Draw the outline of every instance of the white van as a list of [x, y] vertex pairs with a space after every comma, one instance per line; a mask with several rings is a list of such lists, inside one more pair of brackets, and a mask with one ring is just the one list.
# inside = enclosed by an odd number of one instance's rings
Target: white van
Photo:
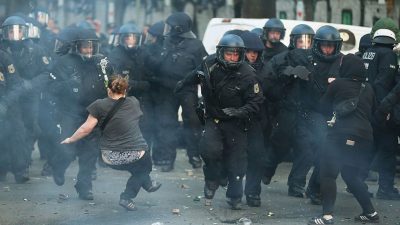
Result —
[[[251, 30], [255, 28], [262, 28], [268, 19], [252, 19], [234, 18], [230, 19], [224, 18], [213, 18], [209, 22], [203, 37], [203, 43], [208, 54], [213, 54], [216, 50], [216, 46], [223, 35], [226, 31], [235, 29], [246, 30]], [[313, 28], [315, 31], [322, 26], [326, 25], [330, 25], [338, 29], [340, 33], [343, 40], [342, 51], [345, 54], [350, 53], [354, 53], [358, 51], [359, 41], [362, 36], [366, 34], [371, 32], [371, 28], [367, 27], [356, 26], [348, 25], [317, 22], [302, 21], [292, 20], [282, 20], [283, 23], [286, 29], [286, 34], [283, 43], [288, 46], [289, 42], [289, 36], [292, 28], [299, 24], [306, 24]]]

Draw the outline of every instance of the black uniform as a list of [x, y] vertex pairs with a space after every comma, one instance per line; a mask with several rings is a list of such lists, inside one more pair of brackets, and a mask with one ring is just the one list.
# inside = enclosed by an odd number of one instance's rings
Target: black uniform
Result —
[[[393, 51], [391, 47], [385, 47], [377, 44], [366, 51], [363, 55], [363, 59], [367, 69], [367, 74], [368, 82], [372, 85], [375, 92], [378, 104], [386, 97], [396, 84], [396, 79], [398, 67], [396, 54]], [[379, 185], [378, 196], [379, 192], [392, 193], [393, 189], [396, 163], [397, 139], [397, 134], [394, 129], [386, 125], [374, 124], [374, 135], [377, 154], [375, 157], [374, 164], [378, 167], [379, 177]]]
[[[59, 61], [55, 63], [55, 73], [56, 79], [50, 88], [57, 100], [56, 105], [59, 115], [59, 134], [60, 140], [63, 140], [73, 133], [87, 118], [88, 114], [86, 108], [90, 104], [97, 99], [106, 97], [105, 82], [104, 76], [99, 70], [97, 64], [96, 59], [84, 60], [79, 55], [73, 54], [69, 54], [59, 58]], [[77, 155], [79, 159], [79, 170], [75, 187], [81, 198], [85, 198], [92, 189], [92, 181], [91, 174], [94, 169], [98, 154], [98, 142], [99, 132], [95, 130], [88, 136], [73, 145], [61, 145], [56, 154], [49, 162], [53, 169], [53, 175], [57, 185], [63, 185], [64, 172]]]
[[[41, 79], [41, 77], [48, 77], [50, 60], [42, 48], [29, 39], [16, 42], [6, 41], [2, 44], [2, 48], [12, 56], [15, 62], [15, 65], [22, 79], [27, 83], [31, 82], [35, 79]], [[41, 132], [38, 120], [39, 116], [39, 110], [40, 90], [35, 88], [30, 91], [23, 94], [20, 98], [18, 103], [21, 111], [31, 113], [24, 115], [23, 120], [26, 131], [26, 140], [25, 142], [29, 150], [26, 154], [30, 155], [34, 148], [34, 144]]]
[[22, 94], [23, 90], [22, 80], [16, 70], [11, 58], [12, 57], [5, 52], [0, 50], [0, 120], [0, 125], [2, 132], [0, 132], [1, 153], [0, 156], [0, 180], [4, 182], [7, 172], [12, 172], [14, 175], [17, 183], [21, 183], [26, 182], [29, 178], [26, 173], [26, 169], [28, 168], [30, 161], [30, 157], [26, 154], [28, 150], [25, 139], [25, 130], [20, 109], [18, 106], [19, 96]]
[[137, 97], [141, 105], [141, 109], [143, 110], [143, 115], [140, 120], [140, 126], [143, 133], [144, 137], [149, 144], [151, 143], [152, 134], [151, 130], [153, 129], [151, 119], [152, 110], [153, 106], [150, 100], [150, 84], [145, 78], [145, 72], [143, 55], [141, 49], [126, 49], [124, 46], [120, 45], [114, 48], [113, 48], [108, 57], [110, 61], [114, 68], [114, 72], [117, 74], [120, 74], [124, 76], [129, 75], [130, 89], [128, 94]]
[[[263, 101], [262, 90], [261, 90], [254, 73], [254, 69], [246, 63], [242, 63], [240, 67], [234, 71], [224, 69], [216, 60], [215, 55], [211, 55], [205, 59], [198, 70], [202, 71], [206, 74], [204, 78], [199, 77], [194, 73], [187, 77], [184, 82], [186, 84], [196, 84], [200, 83], [205, 105], [205, 126], [203, 136], [200, 143], [201, 155], [205, 163], [203, 169], [207, 188], [215, 191], [224, 179], [228, 178], [228, 188], [226, 196], [232, 199], [240, 199], [243, 194], [242, 179], [246, 172], [247, 156], [247, 130], [253, 116], [258, 112]], [[243, 110], [244, 114], [242, 117], [230, 117], [221, 110], [225, 108], [237, 108]]]
[[158, 160], [153, 163], [160, 165], [173, 165], [176, 157], [177, 137], [177, 131], [179, 127], [178, 117], [177, 113], [180, 105], [182, 108], [182, 117], [184, 129], [183, 136], [189, 159], [195, 156], [199, 157], [198, 146], [198, 142], [200, 135], [201, 124], [196, 116], [195, 110], [198, 102], [197, 90], [197, 86], [193, 85], [186, 87], [183, 91], [176, 95], [174, 95], [173, 91], [177, 82], [183, 78], [200, 64], [203, 58], [207, 54], [201, 41], [194, 38], [167, 37], [164, 43], [164, 50], [161, 55], [162, 59], [161, 64], [155, 73], [157, 77], [159, 85], [159, 95], [156, 105], [156, 111], [160, 112], [155, 141], [153, 148], [153, 159]]
[[[272, 88], [266, 95], [278, 103], [275, 103], [280, 110], [276, 113], [275, 124], [271, 134], [271, 148], [267, 151], [266, 176], [270, 179], [274, 174], [277, 166], [283, 159], [290, 149], [294, 147], [294, 157], [292, 169], [288, 178], [289, 194], [298, 197], [302, 196], [303, 189], [306, 183], [306, 176], [314, 161], [319, 158], [315, 156], [318, 149], [322, 148], [321, 144], [325, 137], [326, 131], [324, 124], [326, 120], [319, 112], [318, 103], [320, 98], [326, 90], [328, 83], [328, 78], [333, 78], [338, 76], [340, 57], [333, 61], [327, 61], [314, 56], [311, 50], [296, 49], [276, 56], [271, 62], [274, 72], [270, 74], [268, 85]], [[284, 69], [288, 66], [295, 67], [300, 65], [307, 68], [311, 73], [311, 79], [307, 81], [285, 75]], [[317, 174], [315, 173], [311, 183], [317, 182]], [[316, 192], [320, 191], [316, 184], [311, 185]], [[286, 140], [293, 140], [292, 144]]]

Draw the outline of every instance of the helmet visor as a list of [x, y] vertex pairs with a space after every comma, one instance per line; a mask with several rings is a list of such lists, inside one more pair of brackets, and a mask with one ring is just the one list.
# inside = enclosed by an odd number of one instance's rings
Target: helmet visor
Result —
[[98, 54], [99, 50], [99, 45], [98, 41], [90, 40], [81, 40], [77, 42], [77, 53], [86, 58], [92, 58], [93, 56]]
[[121, 45], [122, 45], [127, 48], [130, 49], [139, 47], [141, 44], [141, 34], [132, 33], [128, 33], [126, 34], [119, 34], [121, 35], [120, 40], [121, 38]]
[[152, 35], [151, 33], [147, 33], [144, 43], [145, 45], [149, 45], [155, 43], [157, 41], [157, 37]]
[[44, 12], [39, 12], [41, 11], [37, 12], [36, 19], [37, 21], [43, 25], [47, 25], [48, 23], [49, 16], [48, 13]]
[[171, 25], [170, 25], [166, 23], [165, 24], [163, 34], [165, 36], [169, 36], [171, 32], [172, 28]]
[[28, 26], [28, 38], [35, 39], [39, 39], [40, 37], [40, 31], [39, 27], [35, 26], [32, 24], [27, 24]]
[[3, 38], [4, 40], [13, 41], [19, 41], [23, 40], [27, 38], [27, 28], [26, 26], [18, 25], [11, 25], [3, 28], [2, 32], [3, 34]]
[[313, 35], [309, 34], [304, 34], [302, 35], [297, 35], [295, 38], [295, 48], [300, 49], [310, 49], [312, 47]]

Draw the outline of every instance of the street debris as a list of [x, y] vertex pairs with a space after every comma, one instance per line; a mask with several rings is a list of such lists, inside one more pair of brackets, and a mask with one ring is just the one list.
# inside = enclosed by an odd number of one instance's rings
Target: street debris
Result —
[[237, 222], [239, 223], [237, 224], [247, 225], [251, 225], [252, 223], [253, 222], [249, 219], [245, 217], [240, 218]]
[[172, 208], [172, 213], [176, 215], [179, 215], [180, 213], [180, 209], [176, 208], [174, 208], [173, 210]]

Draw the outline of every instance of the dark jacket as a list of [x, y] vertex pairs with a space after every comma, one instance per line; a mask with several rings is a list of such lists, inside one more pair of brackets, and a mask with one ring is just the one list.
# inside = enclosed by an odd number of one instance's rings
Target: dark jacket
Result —
[[252, 119], [260, 109], [260, 106], [264, 100], [261, 87], [257, 80], [254, 69], [246, 63], [242, 63], [238, 69], [234, 71], [224, 69], [218, 62], [215, 55], [211, 55], [206, 58], [196, 71], [202, 71], [206, 74], [204, 79], [200, 77], [194, 72], [187, 76], [183, 82], [186, 85], [201, 84], [201, 90], [204, 98], [206, 110], [206, 117], [221, 120], [228, 120], [235, 119], [223, 113], [222, 109], [227, 108], [236, 108], [244, 111], [247, 119]]
[[283, 52], [288, 51], [288, 48], [283, 43], [279, 42], [272, 48], [268, 48], [267, 46], [263, 52], [264, 63], [265, 61], [266, 63], [270, 60], [276, 55]]
[[145, 92], [149, 90], [150, 86], [149, 82], [145, 80], [144, 61], [142, 56], [142, 52], [140, 49], [132, 50], [128, 50], [121, 46], [116, 46], [111, 52], [108, 57], [110, 62], [113, 66], [115, 73], [120, 74], [124, 76], [129, 75], [129, 86], [131, 87], [129, 93], [130, 95], [139, 96]]
[[[336, 78], [336, 80], [329, 84], [326, 92], [321, 99], [321, 106], [324, 112], [331, 115], [336, 105], [346, 100], [359, 96], [357, 107], [354, 111], [343, 117], [337, 117], [336, 122], [332, 128], [328, 129], [328, 137], [347, 136], [353, 138], [361, 138], [364, 140], [368, 140], [372, 141], [373, 139], [372, 127], [370, 122], [375, 100], [374, 92], [371, 86], [365, 80], [365, 68], [360, 58], [354, 55], [347, 55], [343, 57], [343, 62], [340, 71], [341, 78]], [[363, 83], [366, 86], [361, 90]]]
[[[162, 54], [163, 60], [159, 68], [159, 78], [162, 80], [161, 85], [168, 89], [172, 91], [175, 87], [176, 83], [182, 79], [199, 65], [200, 65], [203, 59], [207, 54], [203, 45], [201, 41], [196, 39], [183, 38], [179, 40], [171, 39], [168, 38], [164, 40], [164, 48]], [[196, 86], [189, 88], [193, 91], [197, 90]]]

